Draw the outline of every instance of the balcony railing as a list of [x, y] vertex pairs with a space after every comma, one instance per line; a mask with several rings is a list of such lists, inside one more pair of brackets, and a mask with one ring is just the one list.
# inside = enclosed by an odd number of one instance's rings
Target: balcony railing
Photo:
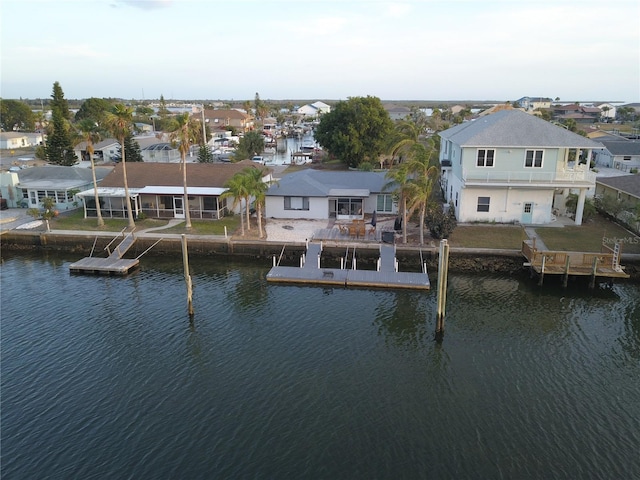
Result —
[[595, 185], [595, 173], [585, 170], [570, 170], [559, 172], [514, 171], [486, 170], [469, 170], [463, 169], [462, 174], [464, 181], [468, 183], [490, 183], [545, 184], [587, 183]]

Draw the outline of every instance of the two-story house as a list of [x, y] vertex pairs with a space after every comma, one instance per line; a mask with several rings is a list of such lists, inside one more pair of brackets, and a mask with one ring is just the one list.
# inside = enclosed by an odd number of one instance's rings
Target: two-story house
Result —
[[589, 171], [588, 165], [594, 150], [604, 148], [601, 144], [552, 124], [535, 116], [516, 110], [504, 110], [448, 129], [440, 133], [441, 145], [439, 158], [442, 168], [441, 183], [446, 200], [453, 202], [457, 220], [461, 222], [484, 222], [538, 224], [546, 224], [553, 221], [555, 209], [562, 211], [568, 195], [571, 191], [578, 193], [579, 197], [575, 218], [576, 226], [581, 224], [587, 190], [595, 187], [595, 174]]

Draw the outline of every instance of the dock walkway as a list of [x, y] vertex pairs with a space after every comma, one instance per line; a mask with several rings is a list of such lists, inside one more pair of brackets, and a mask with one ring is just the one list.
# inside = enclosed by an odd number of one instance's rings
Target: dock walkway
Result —
[[135, 242], [137, 240], [131, 231], [106, 258], [102, 257], [86, 257], [76, 262], [72, 263], [69, 267], [71, 273], [82, 273], [112, 275], [126, 275], [139, 266], [139, 259], [126, 259], [122, 258]]
[[377, 270], [369, 270], [325, 268], [321, 268], [321, 259], [322, 243], [309, 243], [304, 258], [304, 264], [300, 267], [293, 267], [274, 265], [267, 275], [267, 281], [271, 282], [341, 286], [348, 287], [373, 287], [407, 289], [420, 289], [427, 290], [431, 287], [426, 267], [422, 267], [423, 272], [398, 272], [397, 267], [397, 260], [395, 256], [395, 246], [389, 245], [380, 245], [380, 257]]

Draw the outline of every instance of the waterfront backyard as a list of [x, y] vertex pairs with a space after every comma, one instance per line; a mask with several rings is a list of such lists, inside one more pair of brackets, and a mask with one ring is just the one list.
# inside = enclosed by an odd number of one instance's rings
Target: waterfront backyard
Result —
[[[623, 253], [640, 254], [640, 238], [619, 225], [599, 214], [578, 226], [567, 225], [557, 226], [537, 226], [533, 227], [537, 236], [550, 250], [571, 251], [601, 252], [603, 242], [612, 248], [616, 239], [623, 241]], [[464, 224], [458, 226], [449, 237], [449, 243], [452, 248], [485, 248], [519, 250], [523, 240], [528, 238], [522, 225], [476, 224]], [[186, 233], [196, 235], [225, 235], [225, 230], [236, 239], [244, 238], [254, 240], [259, 239], [256, 219], [252, 218], [252, 229], [245, 232], [245, 237], [241, 237], [240, 216], [227, 216], [217, 221], [192, 220], [192, 227], [188, 232], [183, 223], [161, 230], [163, 233], [174, 234]], [[81, 212], [77, 211], [59, 216], [50, 222], [52, 230], [105, 231], [120, 231], [128, 225], [125, 219], [105, 219], [105, 228], [97, 228], [96, 218], [84, 219]], [[167, 226], [168, 220], [144, 219], [136, 222], [137, 230], [142, 230]], [[408, 245], [417, 245], [419, 236], [417, 222], [408, 222]], [[426, 231], [425, 242], [426, 246], [437, 245], [439, 240], [430, 238]], [[276, 220], [266, 219], [266, 225]], [[324, 222], [318, 221], [318, 227]]]

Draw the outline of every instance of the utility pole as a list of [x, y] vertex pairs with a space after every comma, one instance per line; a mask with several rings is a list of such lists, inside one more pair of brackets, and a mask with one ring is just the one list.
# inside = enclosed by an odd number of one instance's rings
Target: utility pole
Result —
[[202, 124], [203, 142], [203, 146], [206, 146], [207, 144], [206, 132], [205, 119], [205, 111], [204, 113], [205, 107], [203, 103], [202, 105]]

